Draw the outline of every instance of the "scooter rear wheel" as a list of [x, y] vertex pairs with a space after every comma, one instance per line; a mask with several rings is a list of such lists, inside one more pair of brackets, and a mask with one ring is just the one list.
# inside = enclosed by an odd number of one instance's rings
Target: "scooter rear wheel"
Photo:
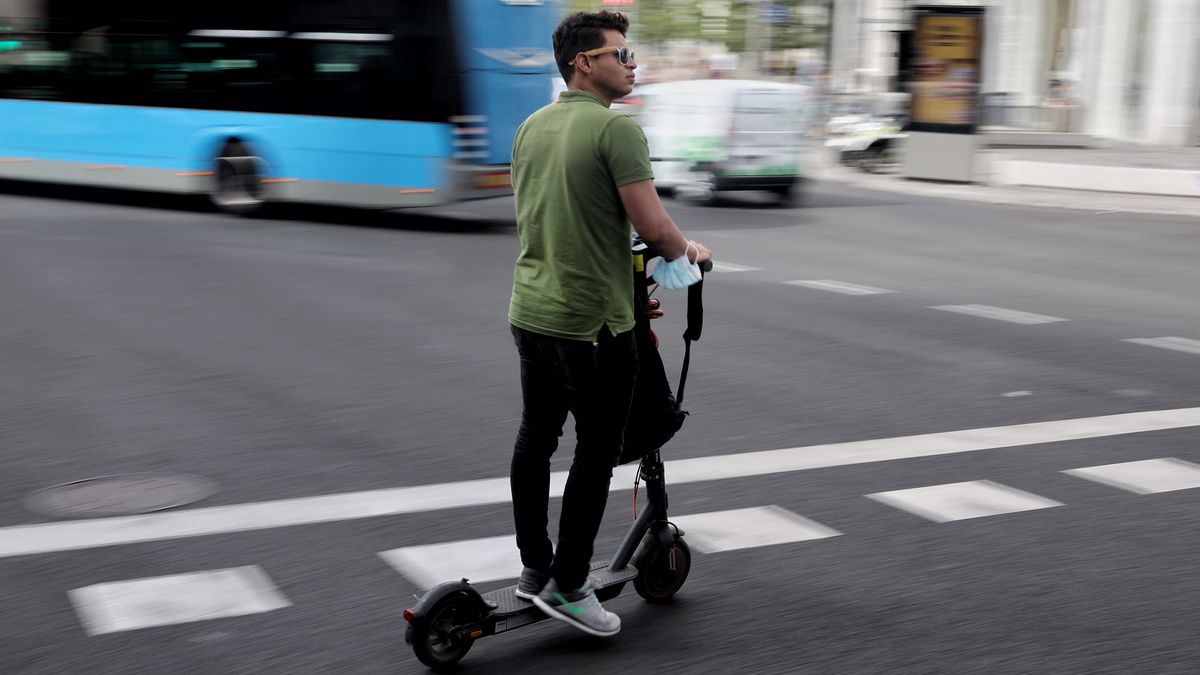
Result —
[[654, 546], [645, 555], [638, 566], [639, 574], [633, 581], [634, 588], [639, 595], [649, 602], [656, 603], [668, 601], [679, 591], [686, 579], [690, 570], [691, 556], [690, 549], [682, 537], [676, 537], [671, 547]]
[[452, 639], [453, 628], [474, 622], [478, 619], [478, 608], [465, 594], [455, 593], [438, 601], [419, 625], [413, 625], [412, 646], [416, 656], [423, 664], [437, 672], [441, 672], [451, 669], [465, 656], [473, 644], [473, 639]]

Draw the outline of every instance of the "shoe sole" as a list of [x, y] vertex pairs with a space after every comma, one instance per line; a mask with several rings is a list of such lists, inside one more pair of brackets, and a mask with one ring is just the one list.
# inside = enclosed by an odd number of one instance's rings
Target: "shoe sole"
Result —
[[620, 630], [620, 624], [615, 630], [608, 632], [598, 630], [585, 625], [574, 620], [547, 603], [539, 597], [535, 595], [532, 599], [533, 604], [543, 611], [546, 615], [569, 625], [585, 633], [598, 637], [609, 637], [617, 635]]
[[516, 597], [524, 600], [531, 601], [536, 596], [537, 592], [531, 593], [518, 589], [514, 592]]

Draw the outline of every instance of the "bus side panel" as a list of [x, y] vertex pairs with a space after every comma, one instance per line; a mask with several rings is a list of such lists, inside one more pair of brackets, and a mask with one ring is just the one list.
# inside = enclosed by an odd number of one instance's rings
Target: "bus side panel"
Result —
[[[136, 187], [188, 192], [177, 176], [209, 170], [227, 139], [239, 138], [267, 163], [267, 177], [340, 184], [360, 184], [404, 189], [449, 191], [446, 158], [453, 152], [449, 125], [439, 124], [215, 111], [184, 110], [0, 99], [0, 157], [10, 161], [4, 167], [4, 177], [73, 183]], [[141, 172], [122, 182], [120, 169], [135, 169]], [[153, 171], [153, 180], [146, 184], [144, 171]]]
[[[418, 189], [445, 189], [441, 159], [451, 155], [450, 129], [447, 125], [423, 123], [275, 115], [247, 115], [224, 113], [203, 113], [212, 116], [213, 124], [197, 130], [193, 143], [192, 163], [199, 164], [209, 163], [225, 139], [236, 137], [243, 140], [269, 164], [271, 177], [344, 183], [360, 183]], [[231, 117], [242, 117], [246, 124], [227, 125]]]
[[544, 78], [521, 74], [482, 72], [469, 74], [465, 80], [470, 90], [476, 93], [483, 102], [482, 111], [486, 115], [489, 129], [489, 145], [487, 158], [480, 161], [490, 164], [510, 164], [512, 142], [521, 123], [532, 113], [551, 102], [549, 81]]
[[283, 161], [287, 155], [279, 149], [271, 139], [272, 135], [271, 130], [243, 124], [229, 124], [226, 119], [224, 124], [210, 124], [194, 130], [188, 142], [189, 150], [186, 156], [186, 172], [199, 172], [213, 170], [213, 159], [221, 155], [226, 143], [233, 139], [238, 140], [255, 155], [262, 159], [265, 172], [264, 178], [279, 178], [291, 175], [292, 167]]
[[179, 169], [185, 154], [185, 146], [195, 113], [178, 110], [132, 109], [116, 106], [13, 100], [0, 100], [0, 155], [13, 158], [26, 158], [108, 165], [125, 164], [144, 168]]
[[319, 131], [304, 124], [293, 126], [283, 138], [303, 176], [318, 180], [381, 184], [406, 188], [442, 189], [442, 175], [437, 171], [441, 160], [452, 155], [449, 126], [429, 123], [376, 121], [370, 120], [339, 120], [337, 126], [329, 126]]
[[554, 61], [551, 35], [562, 12], [559, 1], [551, 0], [545, 2], [518, 0], [454, 0], [454, 17], [459, 34], [459, 59], [463, 69], [464, 91], [468, 114], [484, 116], [489, 130], [487, 155], [478, 161], [488, 164], [509, 164], [512, 140], [519, 125], [533, 112], [551, 102], [554, 80], [559, 77]]

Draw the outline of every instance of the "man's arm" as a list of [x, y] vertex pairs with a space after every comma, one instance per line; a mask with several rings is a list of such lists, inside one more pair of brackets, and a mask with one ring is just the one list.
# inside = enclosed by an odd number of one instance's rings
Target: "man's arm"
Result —
[[655, 189], [653, 180], [648, 179], [619, 186], [618, 191], [626, 212], [638, 235], [653, 248], [670, 260], [688, 254], [691, 262], [703, 262], [711, 259], [711, 252], [707, 247], [692, 241], [695, 258], [689, 250], [688, 242], [665, 209]]

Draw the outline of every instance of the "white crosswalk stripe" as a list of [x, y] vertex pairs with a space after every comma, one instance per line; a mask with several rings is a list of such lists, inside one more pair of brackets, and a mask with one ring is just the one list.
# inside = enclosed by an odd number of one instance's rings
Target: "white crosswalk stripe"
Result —
[[521, 573], [522, 565], [514, 535], [478, 539], [392, 549], [378, 554], [394, 569], [422, 589], [428, 589], [443, 581], [466, 578], [475, 583], [515, 578]]
[[1064, 473], [1139, 494], [1147, 494], [1196, 488], [1200, 488], [1200, 465], [1173, 458], [1160, 458], [1066, 470]]
[[226, 569], [155, 577], [97, 584], [71, 590], [68, 595], [87, 634], [96, 635], [213, 619], [262, 613], [290, 606], [291, 602], [277, 590], [268, 576], [257, 565]]
[[967, 304], [965, 305], [944, 305], [930, 307], [934, 309], [975, 316], [1014, 323], [1029, 325], [1067, 321], [1069, 319], [979, 304]]
[[784, 284], [834, 292], [849, 295], [870, 295], [896, 293], [896, 291], [888, 289], [850, 283], [827, 279], [817, 280], [799, 280], [783, 281]]
[[[513, 535], [503, 536], [391, 549], [378, 554], [394, 569], [422, 589], [428, 589], [443, 581], [463, 578], [478, 583], [516, 578], [523, 568]], [[776, 506], [770, 506], [730, 510], [671, 517], [671, 521], [684, 531], [687, 543], [700, 552], [711, 553], [806, 541], [837, 536], [840, 532]]]
[[1123, 340], [1127, 342], [1171, 350], [1196, 354], [1200, 354], [1200, 341], [1177, 337], [1169, 337], [1149, 338], [1136, 338]]
[[692, 547], [702, 552], [712, 553], [819, 539], [841, 535], [838, 531], [793, 513], [779, 506], [768, 506], [698, 514], [671, 518], [672, 522], [684, 531], [685, 538]]
[[938, 523], [1061, 506], [1059, 502], [987, 480], [979, 480], [868, 494], [868, 498]]

